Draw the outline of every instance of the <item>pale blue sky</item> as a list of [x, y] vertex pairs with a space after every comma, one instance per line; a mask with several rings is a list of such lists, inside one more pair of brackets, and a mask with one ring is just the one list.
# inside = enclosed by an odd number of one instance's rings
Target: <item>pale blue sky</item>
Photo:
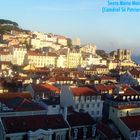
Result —
[[12, 20], [17, 22], [23, 28], [33, 30], [41, 31], [49, 33], [50, 32], [64, 35], [68, 37], [73, 38], [80, 37], [82, 43], [95, 43], [97, 46], [97, 48], [108, 50], [113, 50], [117, 48], [131, 48], [134, 53], [139, 53], [140, 39], [140, 13], [102, 13], [102, 7], [107, 5], [107, 0], [0, 0], [0, 18]]

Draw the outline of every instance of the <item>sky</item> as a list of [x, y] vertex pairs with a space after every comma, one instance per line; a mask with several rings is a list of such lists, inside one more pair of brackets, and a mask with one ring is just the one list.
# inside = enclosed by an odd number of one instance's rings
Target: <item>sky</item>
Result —
[[[17, 22], [21, 28], [28, 29], [34, 31], [39, 31], [43, 32], [48, 33], [60, 34], [73, 39], [77, 37], [81, 39], [82, 44], [88, 43], [92, 43], [96, 45], [98, 49], [103, 49], [107, 51], [114, 50], [118, 48], [131, 49], [134, 54], [140, 54], [139, 50], [140, 46], [140, 12], [130, 13], [119, 13], [109, 12], [103, 13], [101, 8], [107, 6], [107, 0], [0, 0], [0, 19], [8, 19]], [[116, 1], [112, 0], [110, 1]]]

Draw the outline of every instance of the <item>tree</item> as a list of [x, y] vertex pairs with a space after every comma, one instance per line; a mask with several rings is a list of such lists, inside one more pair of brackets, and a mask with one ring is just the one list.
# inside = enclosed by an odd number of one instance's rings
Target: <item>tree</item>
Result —
[[67, 40], [67, 43], [68, 47], [72, 46], [72, 41], [69, 37]]

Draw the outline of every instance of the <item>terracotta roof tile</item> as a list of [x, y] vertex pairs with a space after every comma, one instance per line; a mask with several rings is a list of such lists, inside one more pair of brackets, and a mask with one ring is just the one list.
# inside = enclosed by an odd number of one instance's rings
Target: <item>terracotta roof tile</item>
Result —
[[95, 87], [98, 92], [105, 91], [113, 90], [117, 87], [113, 84], [114, 85], [106, 85], [98, 84], [100, 85], [96, 85]]
[[6, 133], [28, 132], [29, 130], [31, 131], [35, 131], [39, 129], [45, 129], [43, 130], [53, 129], [68, 128], [68, 126], [66, 122], [64, 120], [62, 116], [63, 115], [35, 115], [33, 116], [23, 116], [7, 117], [2, 117], [2, 122], [6, 131]]
[[16, 93], [13, 92], [10, 92], [6, 93], [0, 94], [0, 100], [3, 99], [12, 99], [16, 97], [19, 97], [28, 99], [32, 99], [32, 95], [29, 93], [15, 92]]
[[120, 118], [123, 122], [131, 131], [135, 131], [140, 130], [140, 115], [136, 116], [129, 116]]
[[101, 123], [97, 125], [97, 130], [104, 134], [107, 138], [107, 139], [111, 139], [120, 137], [120, 135], [119, 135], [110, 128], [110, 127], [103, 123]]
[[73, 127], [74, 126], [78, 126], [91, 125], [95, 124], [95, 122], [93, 118], [87, 113], [81, 113], [75, 112], [75, 113], [68, 115], [67, 119], [71, 127], [72, 126]]
[[56, 87], [50, 84], [46, 83], [44, 84], [38, 84], [32, 85], [33, 89], [36, 91], [51, 91], [55, 93], [60, 93], [60, 90]]
[[78, 87], [74, 88], [71, 88], [71, 91], [74, 96], [92, 96], [97, 95], [96, 91], [94, 91], [94, 90], [87, 87]]
[[115, 106], [113, 107], [119, 110], [128, 109], [130, 109], [135, 108], [133, 109], [138, 108], [140, 108], [140, 105], [131, 104], [129, 105], [125, 105]]

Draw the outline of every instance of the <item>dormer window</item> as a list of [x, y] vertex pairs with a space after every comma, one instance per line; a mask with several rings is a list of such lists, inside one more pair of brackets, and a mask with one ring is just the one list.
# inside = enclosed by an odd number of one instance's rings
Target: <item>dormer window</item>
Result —
[[132, 131], [130, 134], [130, 139], [133, 138], [135, 138], [135, 133], [136, 135], [135, 131]]
[[38, 136], [37, 140], [44, 140], [43, 136]]
[[[138, 96], [136, 94], [135, 99], [138, 99]], [[140, 97], [140, 96], [139, 95], [139, 97]]]
[[127, 99], [125, 98], [127, 97], [123, 96], [123, 100]]
[[101, 98], [101, 96], [97, 96], [97, 100], [100, 100]]
[[134, 96], [131, 96], [132, 101], [134, 98]]
[[88, 96], [87, 95], [86, 100], [90, 100], [90, 97]]
[[140, 129], [137, 133], [137, 136], [140, 137]]
[[95, 96], [92, 96], [92, 100], [95, 100]]
[[131, 96], [127, 96], [127, 99], [131, 98], [129, 97]]

